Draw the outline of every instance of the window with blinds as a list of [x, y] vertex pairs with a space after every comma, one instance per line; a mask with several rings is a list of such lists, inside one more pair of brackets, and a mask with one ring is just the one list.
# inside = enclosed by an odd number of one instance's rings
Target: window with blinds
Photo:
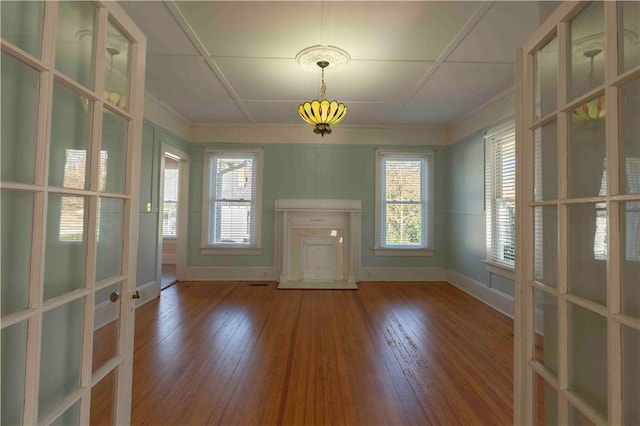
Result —
[[260, 167], [261, 161], [260, 152], [210, 152], [208, 154], [208, 169], [206, 187], [207, 198], [205, 207], [207, 216], [206, 241], [206, 246], [247, 247], [254, 247], [259, 245], [259, 191]]
[[510, 268], [514, 268], [515, 258], [515, 170], [516, 163], [515, 150], [515, 129], [513, 124], [489, 133], [485, 137], [486, 169], [485, 197], [486, 207], [486, 236], [487, 258], [488, 262], [494, 262]]
[[163, 232], [163, 237], [170, 238], [175, 238], [177, 234], [178, 197], [179, 175], [179, 162], [166, 157], [164, 175], [163, 220], [162, 226]]
[[377, 201], [376, 211], [377, 215], [376, 244], [378, 248], [399, 249], [425, 248], [429, 246], [428, 223], [429, 201], [429, 155], [422, 153], [396, 153], [379, 151], [377, 164]]

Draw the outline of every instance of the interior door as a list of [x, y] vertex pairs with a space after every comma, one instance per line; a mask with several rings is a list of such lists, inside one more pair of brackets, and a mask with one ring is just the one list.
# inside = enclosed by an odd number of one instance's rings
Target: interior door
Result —
[[638, 397], [640, 391], [640, 200], [640, 2], [563, 2], [520, 51], [518, 63], [517, 144], [518, 216], [515, 354], [515, 424], [640, 424]]
[[114, 2], [1, 2], [2, 67], [1, 263], [1, 353], [2, 359], [1, 424], [127, 424], [130, 420], [136, 254], [139, 178], [135, 166], [140, 160], [146, 38]]

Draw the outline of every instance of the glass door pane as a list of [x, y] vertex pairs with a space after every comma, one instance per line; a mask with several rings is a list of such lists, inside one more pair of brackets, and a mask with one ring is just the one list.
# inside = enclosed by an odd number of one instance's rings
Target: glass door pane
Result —
[[0, 371], [2, 379], [1, 383], [0, 396], [1, 401], [0, 410], [0, 423], [4, 425], [14, 425], [23, 424], [23, 414], [25, 390], [26, 370], [27, 336], [28, 328], [26, 320], [3, 329], [1, 335], [1, 356]]
[[[44, 1], [9, 1], [3, 0], [0, 4], [0, 10], [1, 22], [0, 29], [2, 39], [7, 40], [31, 55], [38, 58], [41, 56], [42, 34], [44, 5]], [[7, 87], [3, 85], [3, 90]]]
[[114, 369], [95, 385], [93, 387], [91, 391], [90, 426], [108, 426], [114, 424], [115, 404], [117, 369]]
[[93, 2], [83, 1], [64, 1], [58, 3], [58, 24], [56, 38], [56, 58], [55, 65], [57, 69], [81, 85], [90, 89], [94, 88], [96, 28], [97, 9]]
[[92, 370], [93, 374], [118, 354], [119, 331], [120, 327], [121, 298], [123, 293], [122, 284], [117, 283], [97, 291], [96, 290], [94, 324], [94, 332]]
[[87, 197], [71, 196], [50, 193], [48, 203], [47, 231], [45, 263], [44, 294], [45, 300], [58, 296], [83, 287], [85, 283], [86, 258], [87, 242], [86, 234], [88, 213], [87, 208]]
[[67, 397], [80, 386], [80, 378], [82, 359], [82, 352], [85, 298], [80, 298], [43, 313], [42, 328], [39, 391], [38, 402], [38, 418], [41, 419], [60, 402]]
[[[1, 99], [1, 148], [2, 152], [0, 174], [3, 181], [30, 183], [34, 182], [37, 119], [37, 107], [39, 96], [39, 72], [10, 55], [3, 52], [1, 61], [1, 78], [2, 82]], [[4, 1], [2, 5], [4, 11]]]
[[620, 88], [620, 97], [619, 101], [620, 117], [620, 183], [621, 193], [626, 194], [640, 194], [640, 120], [637, 119], [640, 115], [640, 80], [636, 79], [626, 84]]
[[96, 281], [98, 282], [108, 278], [122, 274], [122, 261], [124, 238], [123, 230], [124, 214], [124, 200], [120, 199], [99, 198], [98, 205], [97, 253], [96, 266]]
[[605, 120], [601, 118], [587, 118], [577, 115], [579, 112], [592, 111], [594, 107], [590, 101], [577, 108], [572, 114], [569, 129], [568, 154], [568, 198], [574, 198], [603, 196], [607, 194], [605, 171], [605, 149], [606, 145], [605, 134]]
[[535, 146], [534, 149], [534, 171], [535, 175], [534, 192], [534, 199], [537, 201], [557, 199], [557, 190], [558, 186], [557, 171], [558, 166], [557, 153], [557, 125], [555, 120], [536, 129], [534, 135]]
[[604, 2], [596, 1], [591, 3], [578, 14], [570, 23], [570, 31], [569, 60], [570, 66], [568, 99], [573, 99], [584, 94], [601, 85], [604, 81], [604, 61], [605, 57], [604, 46]]
[[632, 1], [622, 1], [618, 3], [618, 12], [619, 22], [618, 37], [619, 43], [618, 47], [619, 55], [619, 71], [622, 73], [640, 64], [640, 43], [637, 41], [640, 34], [640, 2]]
[[103, 116], [102, 141], [100, 154], [99, 191], [114, 193], [124, 193], [125, 189], [125, 175], [127, 155], [127, 140], [128, 124], [126, 120], [106, 110]]
[[28, 192], [9, 191], [2, 189], [1, 201], [2, 211], [0, 216], [1, 224], [1, 247], [2, 253], [0, 265], [1, 271], [1, 315], [4, 316], [27, 308], [29, 303], [29, 290], [31, 261], [33, 218], [33, 194]]
[[557, 80], [558, 70], [558, 42], [556, 36], [551, 41], [534, 54], [534, 97], [535, 101], [534, 112], [534, 121], [556, 110], [557, 100], [557, 90], [558, 84]]
[[130, 73], [130, 42], [109, 20], [107, 31], [107, 50], [105, 82], [105, 101], [121, 109], [127, 110], [128, 106]]
[[90, 162], [91, 119], [92, 103], [86, 98], [66, 86], [56, 82], [54, 86], [53, 113], [51, 131], [51, 144], [49, 156], [49, 184], [54, 186], [78, 189], [88, 189]]

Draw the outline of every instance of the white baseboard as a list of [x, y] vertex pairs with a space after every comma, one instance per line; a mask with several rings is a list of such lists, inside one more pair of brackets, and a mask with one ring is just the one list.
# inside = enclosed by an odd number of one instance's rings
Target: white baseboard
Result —
[[513, 318], [514, 312], [514, 301], [513, 297], [497, 291], [474, 279], [464, 275], [456, 271], [448, 269], [448, 282], [475, 298], [488, 305], [507, 316]]
[[440, 267], [421, 267], [405, 268], [383, 267], [361, 267], [357, 275], [357, 281], [447, 281], [447, 270]]
[[271, 267], [246, 267], [239, 266], [235, 267], [186, 267], [185, 281], [262, 281], [266, 280], [271, 281], [279, 281], [279, 273]]

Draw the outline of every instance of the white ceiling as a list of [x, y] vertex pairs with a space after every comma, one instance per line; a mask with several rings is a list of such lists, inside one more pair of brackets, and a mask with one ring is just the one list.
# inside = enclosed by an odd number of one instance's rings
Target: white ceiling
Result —
[[321, 74], [303, 70], [294, 59], [300, 50], [313, 45], [333, 45], [348, 51], [352, 60], [343, 71], [326, 74], [327, 98], [342, 101], [350, 108], [341, 126], [448, 125], [465, 116], [513, 87], [515, 50], [527, 40], [539, 24], [539, 3], [531, 1], [499, 2], [459, 1], [399, 2], [395, 1], [273, 2], [266, 1], [194, 2], [127, 1], [120, 4], [148, 37], [146, 85], [148, 91], [192, 123], [301, 124], [297, 109], [300, 103], [317, 98]]

